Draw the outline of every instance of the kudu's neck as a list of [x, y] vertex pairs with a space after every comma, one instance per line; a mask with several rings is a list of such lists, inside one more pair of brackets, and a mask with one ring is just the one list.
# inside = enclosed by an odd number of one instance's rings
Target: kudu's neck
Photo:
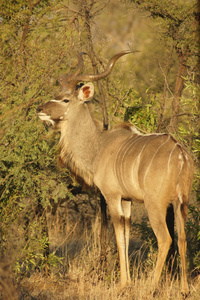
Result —
[[71, 117], [69, 114], [69, 119], [62, 122], [61, 127], [60, 152], [60, 159], [61, 163], [67, 166], [73, 173], [79, 177], [83, 178], [85, 182], [89, 185], [93, 185], [94, 165], [94, 161], [96, 156], [98, 152], [101, 139], [101, 133], [91, 116], [88, 109], [87, 104], [83, 104], [77, 108], [77, 110]]

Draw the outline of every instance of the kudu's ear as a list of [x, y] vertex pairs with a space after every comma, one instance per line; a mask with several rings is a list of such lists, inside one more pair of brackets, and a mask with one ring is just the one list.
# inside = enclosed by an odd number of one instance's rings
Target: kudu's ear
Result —
[[82, 86], [79, 91], [78, 96], [79, 100], [83, 102], [85, 102], [89, 101], [93, 98], [94, 94], [94, 86], [91, 82], [89, 83], [88, 83]]

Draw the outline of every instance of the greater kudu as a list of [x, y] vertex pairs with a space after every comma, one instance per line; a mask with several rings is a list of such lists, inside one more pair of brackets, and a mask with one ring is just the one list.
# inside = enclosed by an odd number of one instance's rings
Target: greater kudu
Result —
[[130, 53], [132, 51], [124, 51], [112, 57], [103, 73], [96, 75], [80, 75], [83, 65], [82, 52], [79, 56], [79, 63], [76, 73], [69, 76], [65, 75], [61, 76], [60, 81], [62, 91], [59, 96], [38, 108], [38, 116], [43, 120], [58, 126], [61, 133], [60, 142], [60, 153], [59, 160], [74, 173], [83, 179], [89, 185], [96, 185], [105, 197], [113, 221], [120, 260], [121, 280], [121, 287], [125, 286], [130, 280], [129, 270], [128, 253], [131, 209], [131, 200], [143, 201], [148, 212], [150, 222], [158, 242], [158, 256], [153, 278], [154, 282], [157, 286], [171, 242], [171, 238], [166, 223], [166, 211], [169, 205], [173, 203], [178, 233], [178, 244], [182, 267], [182, 288], [184, 293], [188, 293], [188, 286], [186, 274], [186, 239], [184, 226], [187, 214], [188, 200], [193, 178], [193, 160], [186, 150], [169, 134], [142, 134], [129, 124], [121, 124], [110, 130], [101, 132], [90, 114], [87, 103], [94, 97], [94, 85], [90, 82], [83, 85], [77, 85], [83, 81], [97, 81], [109, 75], [117, 59], [123, 55]]

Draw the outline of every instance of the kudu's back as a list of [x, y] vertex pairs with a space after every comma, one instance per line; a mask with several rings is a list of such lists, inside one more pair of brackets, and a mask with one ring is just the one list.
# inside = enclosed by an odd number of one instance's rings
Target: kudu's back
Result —
[[97, 185], [103, 190], [106, 196], [111, 190], [110, 183], [112, 186], [112, 193], [120, 193], [124, 199], [130, 199], [142, 201], [150, 197], [154, 201], [165, 201], [167, 205], [174, 200], [179, 199], [181, 202], [188, 198], [191, 188], [193, 177], [193, 161], [191, 157], [181, 145], [169, 134], [156, 134], [142, 135], [135, 131], [133, 127], [123, 125], [105, 134], [96, 162], [96, 170], [94, 180]]

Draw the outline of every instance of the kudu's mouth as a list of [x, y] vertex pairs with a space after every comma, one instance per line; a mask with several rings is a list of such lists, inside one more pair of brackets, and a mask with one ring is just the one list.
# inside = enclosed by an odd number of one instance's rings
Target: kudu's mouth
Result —
[[53, 125], [56, 123], [51, 119], [51, 116], [46, 114], [47, 113], [42, 112], [40, 107], [38, 107], [36, 113], [37, 111], [37, 116], [43, 121], [47, 122]]

